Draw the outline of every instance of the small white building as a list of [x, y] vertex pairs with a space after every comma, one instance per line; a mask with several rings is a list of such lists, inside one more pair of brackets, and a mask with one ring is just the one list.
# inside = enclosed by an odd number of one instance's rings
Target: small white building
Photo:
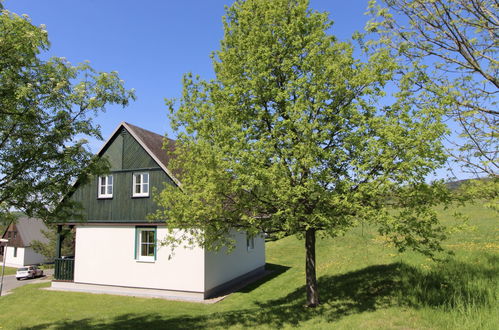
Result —
[[9, 224], [2, 236], [3, 239], [9, 240], [6, 247], [4, 246], [0, 247], [0, 254], [5, 260], [5, 265], [11, 267], [22, 267], [28, 265], [43, 263], [49, 261], [46, 257], [34, 251], [31, 246], [32, 242], [36, 240], [44, 243], [48, 243], [48, 239], [43, 235], [42, 231], [47, 229], [47, 228], [42, 220], [34, 218], [29, 218], [23, 217]]
[[[176, 248], [172, 255], [170, 247], [160, 244], [168, 232], [164, 222], [149, 222], [146, 215], [154, 212], [157, 206], [153, 199], [153, 192], [162, 190], [164, 184], [179, 185], [178, 181], [168, 169], [168, 156], [163, 147], [163, 136], [126, 123], [121, 123], [97, 155], [108, 158], [111, 166], [109, 174], [95, 178], [86, 184], [76, 185], [75, 192], [69, 197], [82, 205], [84, 221], [68, 220], [63, 223], [75, 228], [75, 259], [55, 259], [55, 279], [52, 283], [52, 289], [102, 293], [121, 294], [195, 300], [202, 300], [213, 296], [221, 291], [264, 272], [265, 260], [265, 245], [263, 236], [247, 237], [245, 232], [231, 232], [237, 246], [229, 254], [225, 251], [213, 252], [200, 248]], [[174, 149], [174, 141], [168, 140], [169, 147]]]

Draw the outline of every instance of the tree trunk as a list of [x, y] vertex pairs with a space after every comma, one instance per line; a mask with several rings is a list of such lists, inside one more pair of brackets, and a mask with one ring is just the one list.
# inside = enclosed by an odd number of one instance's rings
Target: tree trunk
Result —
[[318, 285], [316, 275], [315, 250], [316, 230], [311, 228], [306, 230], [305, 236], [306, 258], [306, 281], [307, 303], [307, 307], [315, 307], [319, 305], [319, 298]]

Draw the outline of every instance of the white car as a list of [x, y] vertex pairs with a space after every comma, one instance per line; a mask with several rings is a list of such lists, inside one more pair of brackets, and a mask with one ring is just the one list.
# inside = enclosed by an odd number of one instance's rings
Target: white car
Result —
[[38, 276], [43, 276], [43, 270], [40, 269], [36, 266], [25, 266], [27, 267], [18, 268], [16, 272], [16, 278], [17, 280], [31, 278], [40, 277]]

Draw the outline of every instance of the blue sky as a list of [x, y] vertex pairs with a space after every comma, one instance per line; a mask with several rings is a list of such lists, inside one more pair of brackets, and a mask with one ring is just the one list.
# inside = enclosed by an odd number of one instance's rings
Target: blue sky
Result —
[[[222, 20], [225, 5], [230, 5], [232, 1], [224, 0], [145, 1], [111, 0], [100, 1], [94, 0], [53, 0], [47, 1], [25, 0], [6, 0], [4, 4], [7, 9], [18, 14], [28, 14], [35, 25], [46, 24], [51, 44], [49, 55], [65, 57], [74, 64], [87, 60], [99, 71], [118, 71], [128, 88], [135, 88], [138, 99], [125, 109], [117, 108], [109, 108], [107, 112], [99, 115], [96, 121], [102, 126], [103, 137], [107, 137], [122, 120], [162, 134], [170, 132], [164, 98], [180, 97], [181, 93], [181, 80], [184, 73], [192, 72], [206, 78], [213, 77], [210, 53], [218, 48], [223, 35]], [[367, 6], [367, 0], [339, 1], [311, 0], [311, 7], [320, 11], [328, 11], [335, 22], [332, 32], [341, 39], [348, 39], [355, 30], [362, 30], [367, 17], [363, 15]], [[95, 151], [99, 146], [92, 146]]]
[[[191, 72], [205, 78], [211, 78], [213, 74], [209, 53], [219, 48], [219, 43], [223, 35], [222, 22], [224, 7], [229, 5], [234, 1], [226, 0], [143, 1], [117, 0], [52, 0], [48, 1], [28, 0], [4, 0], [5, 8], [15, 13], [29, 15], [35, 25], [45, 24], [48, 31], [51, 47], [48, 55], [65, 57], [74, 64], [89, 60], [92, 66], [99, 71], [118, 71], [127, 88], [135, 88], [138, 99], [126, 108], [112, 107], [97, 117], [96, 122], [101, 125], [105, 140], [122, 120], [158, 133], [171, 135], [164, 98], [179, 98], [181, 94], [181, 80], [184, 73]], [[310, 0], [310, 7], [319, 11], [327, 11], [334, 22], [331, 32], [340, 40], [348, 40], [354, 32], [362, 30], [368, 18], [364, 15], [368, 0], [333, 1], [329, 0]], [[91, 141], [91, 150], [96, 151], [101, 147], [102, 141]]]

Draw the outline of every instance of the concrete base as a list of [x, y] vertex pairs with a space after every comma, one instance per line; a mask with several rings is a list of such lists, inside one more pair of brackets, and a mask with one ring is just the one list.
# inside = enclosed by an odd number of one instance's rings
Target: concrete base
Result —
[[50, 288], [46, 290], [59, 291], [64, 291], [81, 292], [97, 294], [107, 294], [128, 296], [174, 300], [209, 303], [215, 303], [225, 298], [229, 294], [240, 289], [249, 284], [269, 274], [271, 272], [266, 272], [263, 266], [252, 271], [205, 292], [196, 292], [169, 290], [128, 287], [83, 283], [79, 283], [53, 280]]
[[169, 290], [138, 288], [103, 285], [80, 283], [57, 281], [53, 281], [50, 290], [61, 291], [66, 291], [81, 292], [99, 294], [106, 294], [130, 296], [167, 299], [175, 300], [196, 301], [204, 301], [204, 292], [189, 292]]

